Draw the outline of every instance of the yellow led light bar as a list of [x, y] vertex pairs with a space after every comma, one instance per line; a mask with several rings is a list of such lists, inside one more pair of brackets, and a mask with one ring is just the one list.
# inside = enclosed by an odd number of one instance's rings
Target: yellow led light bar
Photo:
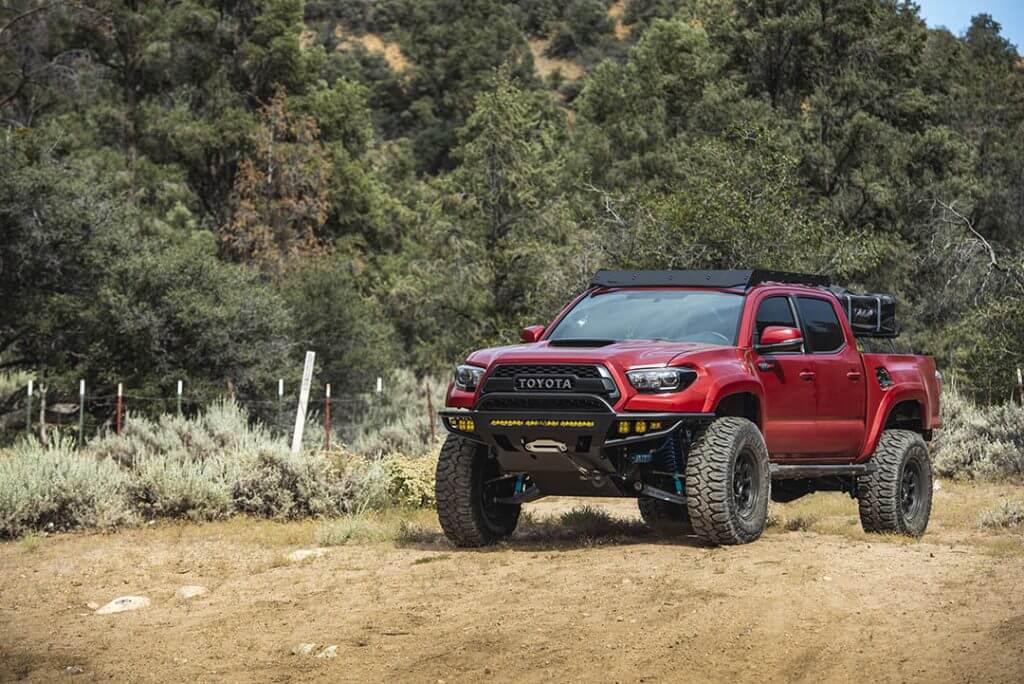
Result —
[[489, 424], [493, 427], [538, 427], [561, 428], [591, 428], [595, 425], [594, 421], [582, 420], [531, 420], [509, 419], [492, 419]]

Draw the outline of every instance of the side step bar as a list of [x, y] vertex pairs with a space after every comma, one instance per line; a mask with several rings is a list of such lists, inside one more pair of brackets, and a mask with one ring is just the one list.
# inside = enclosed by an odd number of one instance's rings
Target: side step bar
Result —
[[773, 480], [790, 479], [816, 478], [834, 476], [846, 476], [867, 474], [873, 470], [873, 464], [866, 464], [829, 465], [799, 464], [788, 465], [776, 464], [770, 464], [770, 475]]

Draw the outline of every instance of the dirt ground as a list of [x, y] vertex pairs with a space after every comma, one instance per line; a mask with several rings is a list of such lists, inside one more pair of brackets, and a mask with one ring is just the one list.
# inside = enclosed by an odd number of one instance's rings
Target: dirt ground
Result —
[[[284, 560], [288, 552], [313, 545], [321, 522], [273, 523], [241, 519], [215, 524], [172, 524], [111, 534], [67, 534], [0, 544], [0, 680], [60, 681], [505, 681], [721, 681], [1024, 682], [1024, 540], [1019, 532], [981, 533], [976, 526], [979, 503], [1020, 496], [1023, 491], [948, 487], [936, 496], [933, 526], [922, 542], [865, 536], [856, 524], [856, 504], [840, 495], [820, 495], [774, 509], [776, 524], [758, 543], [736, 548], [706, 548], [691, 540], [662, 541], [638, 531], [631, 500], [608, 505], [619, 521], [581, 536], [552, 534], [550, 522], [579, 500], [547, 500], [533, 505], [533, 521], [519, 539], [488, 551], [456, 551], [441, 539], [429, 512], [391, 538], [368, 537], [330, 548], [324, 555], [298, 562]], [[86, 607], [124, 595], [145, 595], [153, 604], [141, 610], [101, 617]], [[304, 642], [338, 646], [334, 659], [292, 654], [292, 648]], [[210, 594], [188, 600], [174, 596], [179, 586], [207, 586]]]

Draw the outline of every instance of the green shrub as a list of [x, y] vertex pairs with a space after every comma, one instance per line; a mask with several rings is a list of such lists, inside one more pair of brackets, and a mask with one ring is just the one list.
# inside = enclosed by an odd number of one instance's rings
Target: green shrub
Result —
[[261, 451], [243, 464], [239, 475], [233, 485], [233, 495], [236, 508], [240, 512], [268, 518], [290, 518], [330, 516], [346, 512], [351, 498], [351, 483], [338, 476], [331, 468], [326, 458], [317, 453], [306, 451], [294, 455], [282, 448]]
[[234, 512], [231, 484], [237, 477], [237, 466], [224, 458], [189, 459], [169, 455], [157, 454], [143, 458], [138, 458], [128, 471], [128, 490], [131, 503], [147, 518], [163, 517], [195, 520], [216, 520], [228, 517]]
[[393, 456], [376, 459], [372, 458], [355, 458], [348, 462], [345, 475], [351, 500], [350, 512], [359, 514], [372, 510], [381, 510], [399, 507], [404, 508], [420, 508], [434, 505], [434, 487], [436, 459]]
[[193, 419], [167, 414], [154, 421], [143, 416], [129, 415], [121, 434], [110, 433], [89, 443], [87, 449], [90, 453], [111, 458], [123, 465], [130, 466], [137, 460], [157, 456], [167, 456], [182, 460], [194, 460], [220, 456], [231, 456], [241, 453], [254, 453], [284, 443], [275, 439], [261, 423], [250, 423], [247, 412], [233, 401], [229, 399], [215, 402]]
[[[413, 456], [438, 453], [444, 430], [435, 415], [427, 414], [426, 388], [430, 387], [431, 397], [430, 405], [435, 411], [443, 406], [446, 383], [436, 378], [417, 379], [411, 371], [398, 370], [389, 377], [384, 392], [370, 396], [367, 412], [354, 424], [348, 449], [359, 455], [373, 457], [398, 454]], [[431, 440], [431, 420], [434, 425], [434, 441]]]
[[33, 439], [15, 446], [7, 457], [0, 460], [0, 536], [8, 538], [39, 530], [63, 531], [84, 527], [109, 529], [134, 522], [135, 516], [130, 508], [127, 495], [128, 476], [112, 462], [76, 453], [70, 441], [62, 441], [45, 448]]
[[992, 480], [1024, 477], [1024, 410], [1010, 403], [987, 407], [979, 406], [954, 389], [948, 389], [942, 396], [942, 413], [943, 427], [936, 432], [936, 439], [933, 445], [934, 472], [943, 477]]
[[980, 526], [984, 528], [999, 529], [1013, 527], [1024, 526], [1024, 502], [1012, 501], [1003, 501], [997, 506], [983, 513], [980, 517], [979, 522]]
[[278, 519], [333, 516], [399, 507], [413, 508], [433, 505], [435, 459], [392, 456], [372, 458], [345, 455], [332, 459], [316, 448], [292, 455], [283, 441], [274, 439], [262, 425], [251, 423], [245, 411], [232, 401], [216, 403], [193, 419], [166, 415], [156, 420], [132, 416], [121, 435], [106, 435], [77, 453], [69, 440], [47, 449], [35, 441], [26, 441], [0, 456], [0, 536], [13, 537], [37, 530], [68, 530], [78, 528], [108, 528], [154, 518], [217, 520], [239, 513]]
[[392, 506], [407, 508], [418, 508], [434, 506], [435, 501], [435, 482], [437, 459], [432, 458], [411, 459], [407, 458], [393, 457], [385, 461], [385, 475], [387, 479], [387, 492]]

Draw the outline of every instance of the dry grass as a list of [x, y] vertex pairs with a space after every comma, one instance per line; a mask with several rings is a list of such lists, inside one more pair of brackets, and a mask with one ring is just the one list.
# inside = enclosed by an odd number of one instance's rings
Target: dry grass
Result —
[[631, 27], [623, 23], [623, 15], [625, 11], [625, 0], [616, 0], [608, 9], [608, 15], [614, 22], [614, 34], [618, 40], [624, 40], [630, 35]]
[[589, 505], [575, 507], [560, 514], [536, 518], [529, 510], [523, 512], [514, 539], [518, 541], [547, 544], [554, 544], [560, 542], [572, 542], [597, 543], [634, 538], [650, 537], [651, 533], [638, 518], [626, 518], [615, 516], [603, 508]]
[[381, 55], [395, 73], [402, 73], [408, 68], [410, 63], [402, 51], [398, 43], [386, 41], [380, 35], [373, 33], [367, 33], [360, 36], [355, 36], [349, 33], [340, 24], [335, 27], [334, 32], [336, 37], [343, 40], [337, 46], [336, 50], [348, 50], [359, 44], [368, 52]]
[[29, 534], [19, 540], [18, 545], [21, 550], [26, 553], [32, 553], [37, 552], [42, 542], [43, 536], [38, 534]]
[[300, 32], [300, 47], [303, 49], [309, 49], [316, 44], [317, 36], [317, 32], [307, 29]]
[[574, 61], [565, 59], [548, 57], [545, 53], [549, 41], [535, 38], [529, 40], [529, 46], [533, 55], [535, 67], [540, 75], [546, 79], [557, 70], [566, 79], [576, 81], [584, 75], [584, 70]]
[[[862, 542], [898, 545], [931, 544], [970, 547], [997, 557], [1024, 556], [1024, 528], [1010, 524], [991, 527], [979, 524], [985, 514], [1005, 509], [1015, 511], [1024, 490], [1020, 486], [942, 482], [939, 490], [935, 491], [930, 529], [922, 540], [893, 535], [868, 535], [860, 527], [856, 502], [844, 494], [830, 492], [816, 493], [787, 504], [771, 504], [767, 536], [813, 534], [837, 536]], [[342, 517], [288, 521], [259, 519], [240, 515], [219, 522], [160, 521], [142, 528], [128, 529], [116, 534], [139, 546], [164, 541], [183, 547], [198, 543], [233, 543], [271, 551], [317, 546], [352, 545], [389, 545], [441, 551], [449, 548], [432, 509], [395, 509]], [[607, 505], [574, 505], [574, 500], [567, 499], [565, 504], [546, 505], [547, 513], [540, 515], [530, 505], [524, 508], [516, 533], [506, 546], [524, 545], [555, 549], [603, 544], [648, 542], [658, 539], [641, 523], [632, 500], [610, 500]], [[30, 535], [17, 543], [24, 553], [33, 553], [48, 542], [46, 535]]]
[[[1017, 511], [1013, 501], [1021, 495], [1020, 486], [960, 483], [943, 480], [934, 492], [930, 525], [923, 542], [935, 541], [938, 536], [951, 543], [972, 545], [996, 555], [1024, 555], [1024, 535], [1020, 534], [1020, 527], [1002, 521], [1012, 522]], [[807, 496], [787, 504], [771, 504], [769, 533], [801, 531], [840, 536], [867, 542], [880, 541], [896, 544], [915, 544], [918, 540], [895, 535], [870, 535], [862, 531], [859, 521], [856, 502], [844, 494], [836, 492], [822, 492]], [[987, 515], [993, 522], [983, 528], [980, 523]]]

